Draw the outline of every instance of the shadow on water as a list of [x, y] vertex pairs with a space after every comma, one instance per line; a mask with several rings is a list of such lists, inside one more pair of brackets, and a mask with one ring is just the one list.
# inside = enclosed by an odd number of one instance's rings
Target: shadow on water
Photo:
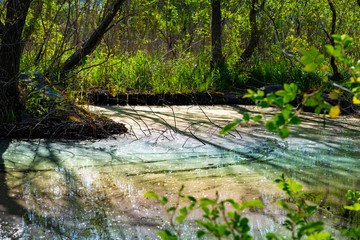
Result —
[[[114, 209], [104, 196], [92, 186], [85, 186], [82, 181], [75, 173], [72, 169], [63, 166], [62, 161], [59, 157], [58, 149], [54, 148], [51, 142], [41, 143], [42, 151], [39, 151], [40, 143], [28, 143], [27, 147], [29, 152], [34, 154], [30, 164], [26, 167], [18, 170], [13, 168], [6, 169], [4, 154], [12, 141], [3, 139], [0, 143], [0, 215], [0, 239], [7, 238], [14, 238], [35, 239], [47, 237], [51, 239], [114, 239], [114, 234], [122, 239], [126, 239], [121, 226], [112, 226], [111, 215], [110, 209]], [[41, 180], [46, 178], [43, 173], [48, 173], [50, 177], [55, 179], [59, 176], [59, 181], [50, 182], [50, 185], [44, 186]], [[24, 199], [24, 206], [19, 204], [15, 197], [11, 197], [11, 192], [14, 188]], [[62, 193], [59, 198], [54, 197], [53, 187], [52, 184], [62, 187]], [[43, 164], [52, 165], [51, 169], [38, 171], [38, 167]], [[17, 185], [9, 187], [8, 179]], [[4, 222], [10, 224], [4, 230]]]
[[14, 199], [10, 197], [6, 177], [7, 171], [6, 173], [5, 162], [3, 156], [10, 144], [11, 140], [10, 139], [0, 140], [0, 203], [1, 211], [3, 211], [15, 216], [22, 217], [27, 211], [27, 210], [17, 203]]
[[[109, 142], [96, 144], [53, 143], [49, 142], [29, 143], [24, 144], [32, 154], [31, 163], [21, 170], [5, 168], [9, 160], [2, 157], [10, 145], [10, 141], [0, 144], [0, 204], [7, 213], [21, 217], [25, 214], [25, 226], [24, 235], [36, 237], [39, 229], [49, 231], [41, 236], [57, 237], [64, 239], [111, 239], [116, 237], [122, 239], [134, 239], [135, 233], [129, 233], [128, 226], [154, 227], [161, 224], [153, 220], [159, 215], [142, 215], [134, 210], [144, 210], [148, 203], [137, 201], [121, 205], [124, 198], [135, 198], [142, 195], [141, 190], [162, 190], [169, 195], [179, 183], [193, 184], [193, 190], [200, 191], [206, 190], [215, 192], [215, 188], [225, 191], [231, 189], [235, 193], [263, 196], [275, 177], [285, 170], [288, 176], [300, 181], [305, 185], [310, 186], [307, 198], [321, 206], [324, 215], [329, 216], [328, 209], [340, 213], [341, 220], [346, 217], [342, 207], [346, 200], [341, 201], [347, 188], [358, 189], [359, 181], [354, 180], [359, 174], [356, 161], [358, 150], [350, 149], [350, 143], [337, 143], [335, 139], [331, 139], [331, 131], [325, 138], [313, 133], [314, 129], [310, 126], [299, 128], [292, 132], [298, 142], [289, 145], [271, 135], [262, 136], [257, 134], [256, 130], [246, 134], [245, 140], [253, 140], [247, 143], [228, 135], [222, 139], [209, 131], [210, 127], [219, 132], [219, 127], [194, 116], [188, 120], [186, 114], [176, 116], [192, 126], [200, 123], [209, 138], [198, 137], [175, 122], [175, 114], [171, 112], [141, 111], [136, 112], [130, 109], [118, 109], [110, 107], [114, 117], [124, 116], [145, 124], [152, 122], [158, 123], [155, 127], [165, 128], [174, 135], [178, 133], [183, 136], [180, 141], [190, 137], [196, 143], [186, 148], [177, 142], [173, 145], [159, 141], [159, 145], [139, 141], [132, 145], [132, 139], [126, 143], [119, 141], [110, 141], [115, 147], [108, 146]], [[28, 209], [10, 197], [13, 189], [6, 175], [10, 173], [19, 183], [17, 188], [27, 192], [27, 206], [34, 206]], [[120, 211], [128, 225], [115, 223], [113, 209], [124, 208]], [[103, 187], [111, 181], [113, 190], [109, 191]], [[259, 180], [264, 180], [265, 186], [258, 188]], [[305, 137], [304, 132], [313, 136], [310, 140]], [[55, 192], [54, 187], [59, 187], [60, 194]], [[116, 194], [116, 201], [107, 201], [115, 197], [112, 193]], [[102, 156], [106, 156], [105, 160], [97, 162]], [[88, 162], [82, 161], [85, 157], [92, 160]], [[328, 161], [322, 154], [332, 157]], [[85, 178], [91, 178], [91, 185]], [[69, 160], [79, 164], [69, 164]], [[351, 131], [351, 126], [344, 130]], [[41, 168], [42, 163], [47, 166]], [[157, 138], [152, 136], [151, 141]]]

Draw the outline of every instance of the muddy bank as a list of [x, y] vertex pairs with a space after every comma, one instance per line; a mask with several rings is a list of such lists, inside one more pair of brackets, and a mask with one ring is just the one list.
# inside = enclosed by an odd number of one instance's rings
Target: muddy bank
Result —
[[4, 123], [0, 124], [0, 138], [15, 139], [58, 139], [79, 140], [102, 139], [111, 137], [114, 138], [114, 135], [122, 134], [127, 132], [127, 129], [123, 123], [119, 122], [115, 122], [108, 118], [93, 114], [82, 108], [78, 108], [65, 111], [56, 109], [41, 117], [36, 118], [31, 115], [26, 113], [22, 113], [20, 121], [15, 123]]
[[254, 105], [254, 102], [249, 99], [243, 99], [241, 95], [233, 93], [210, 92], [194, 93], [166, 93], [162, 94], [148, 93], [123, 93], [112, 95], [106, 92], [99, 92], [97, 93], [93, 93], [88, 96], [88, 98], [92, 104], [97, 105], [154, 105], [158, 106], [167, 105], [224, 105], [233, 104]]

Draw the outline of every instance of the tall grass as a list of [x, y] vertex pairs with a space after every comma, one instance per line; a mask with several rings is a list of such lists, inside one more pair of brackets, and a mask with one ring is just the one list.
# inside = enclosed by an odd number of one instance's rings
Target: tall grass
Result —
[[[139, 51], [131, 56], [127, 55], [117, 56], [112, 56], [104, 63], [87, 71], [81, 72], [77, 77], [77, 81], [80, 85], [86, 85], [86, 89], [92, 88], [96, 89], [109, 90], [118, 92], [133, 91], [141, 91], [162, 93], [166, 92], [187, 91], [205, 91], [211, 89], [215, 89], [215, 84], [218, 78], [211, 70], [209, 65], [210, 59], [206, 54], [196, 57], [189, 53], [184, 54], [176, 59], [167, 59], [157, 56], [152, 57], [143, 51]], [[86, 65], [91, 66], [99, 64], [103, 59], [100, 54], [95, 54], [92, 58], [87, 60]]]

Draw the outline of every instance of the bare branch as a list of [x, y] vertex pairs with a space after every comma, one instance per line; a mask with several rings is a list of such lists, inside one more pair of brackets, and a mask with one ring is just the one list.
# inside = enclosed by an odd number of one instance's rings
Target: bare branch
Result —
[[276, 27], [276, 25], [273, 17], [267, 12], [263, 9], [260, 9], [267, 15], [270, 20], [272, 24], [271, 28], [273, 31], [274, 36], [276, 41], [277, 42], [279, 47], [283, 54], [287, 56], [288, 57], [293, 58], [297, 61], [299, 62], [300, 60], [297, 56], [291, 53], [285, 51], [283, 48], [279, 38], [278, 31]]
[[111, 10], [101, 22], [99, 26], [92, 34], [87, 41], [83, 44], [81, 48], [79, 49], [65, 61], [60, 72], [61, 76], [62, 77], [72, 70], [80, 65], [83, 57], [93, 52], [100, 43], [109, 26], [112, 22], [119, 10], [125, 0], [117, 0], [114, 4]]

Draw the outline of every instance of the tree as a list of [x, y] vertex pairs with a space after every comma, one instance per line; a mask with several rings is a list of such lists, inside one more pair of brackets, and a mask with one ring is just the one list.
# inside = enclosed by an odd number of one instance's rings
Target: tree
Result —
[[223, 67], [224, 63], [224, 58], [222, 52], [222, 48], [221, 37], [222, 33], [221, 24], [221, 5], [220, 0], [211, 0], [212, 15], [211, 26], [212, 49], [212, 67], [221, 69]]
[[8, 0], [6, 4], [6, 12], [5, 23], [0, 22], [0, 37], [1, 41], [0, 52], [0, 122], [10, 122], [16, 120], [21, 109], [19, 98], [18, 83], [17, 78], [20, 66], [21, 46], [21, 37], [30, 5], [32, 0]]
[[[249, 43], [247, 47], [240, 57], [240, 63], [246, 63], [251, 57], [257, 46], [259, 42], [259, 33], [256, 19], [257, 17], [259, 5], [258, 7], [258, 0], [252, 0], [250, 12], [249, 17], [250, 26], [251, 32], [250, 39]], [[262, 4], [263, 7], [263, 3], [264, 5], [266, 0], [264, 0]]]
[[[33, 0], [8, 0], [6, 3], [6, 14], [5, 23], [0, 22], [0, 37], [1, 41], [0, 52], [0, 117], [0, 122], [12, 122], [17, 120], [21, 111], [21, 106], [19, 98], [18, 81], [18, 77], [20, 65], [20, 59], [22, 52], [24, 46], [21, 39], [24, 29], [26, 18], [28, 14], [30, 5]], [[52, 64], [48, 69], [45, 74], [55, 76], [60, 76], [61, 82], [69, 72], [80, 65], [84, 57], [93, 52], [99, 44], [105, 33], [111, 28], [111, 24], [125, 0], [108, 1], [107, 3], [111, 3], [109, 10], [105, 14], [99, 25], [91, 35], [85, 42], [80, 49], [76, 51], [61, 65], [59, 69], [54, 69]]]
[[120, 8], [125, 1], [126, 0], [116, 0], [112, 6], [112, 7], [105, 16], [99, 25], [92, 34], [86, 42], [82, 45], [80, 49], [79, 49], [68, 58], [62, 66], [59, 72], [60, 74], [60, 79], [64, 79], [67, 73], [80, 65], [84, 57], [92, 53], [100, 43], [106, 32], [111, 28], [110, 25], [118, 12]]

